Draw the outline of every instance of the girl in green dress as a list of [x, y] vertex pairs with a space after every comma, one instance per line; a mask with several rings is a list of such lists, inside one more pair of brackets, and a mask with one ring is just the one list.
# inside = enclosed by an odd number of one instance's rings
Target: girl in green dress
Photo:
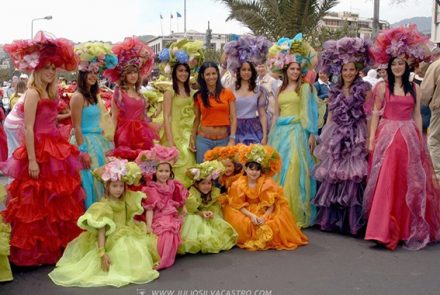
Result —
[[67, 287], [77, 286], [82, 287], [93, 287], [109, 285], [119, 287], [130, 283], [145, 284], [159, 277], [159, 273], [154, 269], [159, 264], [159, 257], [156, 247], [156, 237], [151, 233], [147, 232], [145, 223], [133, 220], [135, 216], [143, 213], [141, 202], [145, 197], [145, 193], [126, 190], [127, 185], [132, 185], [138, 183], [141, 177], [141, 172], [136, 163], [115, 159], [102, 168], [95, 170], [95, 175], [104, 182], [105, 196], [89, 207], [85, 214], [80, 217], [77, 223], [79, 227], [85, 230], [81, 235], [69, 243], [62, 257], [58, 262], [55, 269], [48, 275], [55, 284]]
[[194, 181], [189, 191], [189, 196], [186, 202], [187, 215], [185, 216], [181, 232], [181, 237], [182, 241], [178, 251], [179, 254], [189, 253], [194, 254], [199, 252], [206, 253], [218, 253], [222, 251], [231, 249], [236, 243], [237, 238], [237, 234], [231, 225], [224, 220], [222, 214], [221, 207], [218, 201], [220, 194], [220, 190], [213, 186], [213, 182], [223, 173], [225, 168], [220, 161], [206, 161], [188, 170], [188, 176]]

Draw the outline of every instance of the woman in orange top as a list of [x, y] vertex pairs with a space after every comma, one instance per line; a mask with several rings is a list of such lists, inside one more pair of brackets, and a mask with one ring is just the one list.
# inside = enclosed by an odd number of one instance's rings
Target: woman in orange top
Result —
[[243, 145], [240, 149], [240, 158], [245, 164], [245, 174], [233, 183], [229, 191], [230, 206], [235, 209], [235, 213], [227, 216], [225, 214], [225, 220], [232, 225], [239, 235], [237, 244], [240, 248], [244, 248], [252, 251], [259, 250], [275, 249], [280, 250], [294, 250], [299, 246], [308, 244], [308, 239], [301, 231], [298, 227], [282, 191], [281, 187], [272, 180], [271, 174], [279, 171], [281, 167], [281, 162], [279, 154], [271, 147], [254, 144], [247, 147]]
[[196, 152], [196, 157], [197, 163], [203, 163], [205, 152], [218, 146], [235, 145], [235, 136], [237, 125], [235, 102], [235, 98], [231, 90], [223, 88], [220, 81], [220, 76], [218, 66], [215, 62], [205, 62], [200, 68], [198, 75], [198, 82], [200, 86], [200, 90], [194, 95], [195, 116], [192, 133], [190, 140], [189, 147], [192, 151]]

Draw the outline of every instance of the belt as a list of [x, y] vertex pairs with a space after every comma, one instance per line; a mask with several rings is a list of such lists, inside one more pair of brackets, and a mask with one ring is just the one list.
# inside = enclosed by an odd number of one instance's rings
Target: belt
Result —
[[204, 133], [204, 132], [200, 130], [199, 129], [197, 133], [200, 137], [201, 136], [208, 139], [214, 140], [218, 140], [223, 139], [228, 137], [228, 134], [220, 135], [215, 135]]

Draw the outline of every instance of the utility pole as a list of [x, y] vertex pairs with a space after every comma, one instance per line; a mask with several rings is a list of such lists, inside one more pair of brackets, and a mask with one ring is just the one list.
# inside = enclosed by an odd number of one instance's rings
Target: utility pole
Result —
[[186, 28], [187, 30], [186, 23], [186, 0], [184, 0], [184, 32], [186, 36]]
[[377, 35], [379, 30], [379, 14], [380, 0], [374, 0], [374, 8], [373, 25], [373, 29], [372, 36], [374, 39]]
[[205, 45], [206, 49], [211, 49], [212, 43], [211, 45], [212, 35], [212, 30], [210, 28], [210, 23], [208, 20], [208, 28], [206, 32]]

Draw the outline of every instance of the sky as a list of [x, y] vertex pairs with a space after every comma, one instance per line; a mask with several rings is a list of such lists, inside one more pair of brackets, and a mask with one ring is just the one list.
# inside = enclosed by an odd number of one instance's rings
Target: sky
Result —
[[[8, 43], [16, 39], [28, 39], [31, 35], [31, 24], [33, 19], [52, 16], [52, 20], [34, 20], [34, 34], [39, 30], [48, 31], [58, 37], [64, 37], [76, 42], [93, 41], [121, 41], [125, 36], [140, 35], [164, 35], [170, 34], [170, 28], [174, 31], [183, 31], [184, 0], [80, 0], [70, 1], [48, 0], [23, 0], [17, 1], [7, 0], [0, 3], [0, 44]], [[249, 32], [247, 28], [235, 21], [225, 22], [229, 12], [225, 5], [215, 0], [187, 0], [187, 30], [206, 31], [209, 21], [213, 33], [232, 33], [241, 34]], [[398, 0], [381, 0], [380, 13], [380, 19], [386, 20], [393, 23], [403, 19], [418, 16], [430, 16], [432, 12], [432, 6], [433, 0], [407, 0], [402, 4], [397, 4]], [[331, 11], [350, 11], [358, 13], [362, 17], [373, 17], [373, 0], [340, 0], [337, 6]], [[176, 18], [176, 12], [181, 14], [182, 18]], [[170, 24], [170, 13], [174, 16]], [[159, 19], [162, 14], [163, 20]]]

